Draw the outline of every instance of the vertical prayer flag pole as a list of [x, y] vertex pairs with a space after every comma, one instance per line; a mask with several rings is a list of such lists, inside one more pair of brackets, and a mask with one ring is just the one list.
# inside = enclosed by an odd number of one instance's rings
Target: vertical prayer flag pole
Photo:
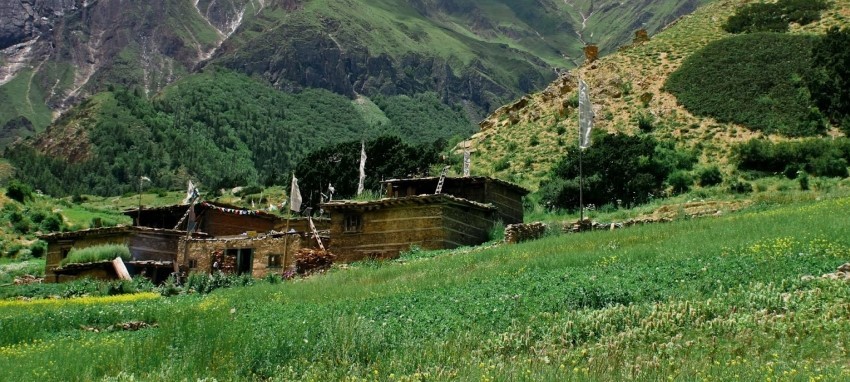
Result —
[[469, 142], [465, 140], [464, 145], [463, 170], [463, 177], [470, 177], [471, 154], [470, 153], [469, 146]]
[[290, 194], [290, 211], [286, 214], [288, 215], [287, 220], [286, 226], [284, 234], [284, 254], [283, 265], [285, 269], [288, 257], [288, 240], [290, 225], [290, 221], [292, 217], [291, 211], [298, 213], [300, 210], [302, 200], [295, 175], [293, 172]]
[[579, 78], [579, 106], [578, 110], [579, 122], [579, 139], [580, 159], [579, 163], [580, 179], [580, 225], [584, 220], [583, 187], [583, 151], [590, 146], [590, 133], [592, 129], [594, 117], [587, 84]]
[[361, 152], [359, 168], [359, 180], [357, 192], [357, 196], [361, 195], [364, 190], [365, 174], [365, 163], [367, 158], [365, 150], [365, 142], [361, 140]]
[[141, 226], [141, 220], [142, 200], [142, 193], [141, 195], [143, 181], [148, 181], [148, 182], [152, 181], [146, 176], [140, 176], [139, 180], [138, 193], [139, 197], [138, 202], [137, 221], [136, 224], [137, 226]]

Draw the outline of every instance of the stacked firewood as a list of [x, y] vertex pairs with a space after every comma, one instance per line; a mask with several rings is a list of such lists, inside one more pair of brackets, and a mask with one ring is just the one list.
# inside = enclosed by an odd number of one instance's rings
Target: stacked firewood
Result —
[[309, 248], [300, 248], [295, 255], [295, 269], [297, 274], [302, 275], [307, 275], [312, 273], [319, 272], [329, 269], [335, 260], [335, 255], [325, 250]]

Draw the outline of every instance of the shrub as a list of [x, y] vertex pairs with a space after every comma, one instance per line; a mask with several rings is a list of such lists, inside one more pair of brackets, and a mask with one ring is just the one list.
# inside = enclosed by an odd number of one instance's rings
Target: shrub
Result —
[[754, 139], [734, 147], [733, 151], [739, 169], [773, 173], [782, 173], [790, 179], [796, 178], [797, 172], [802, 170], [814, 175], [832, 177], [848, 177], [847, 165], [850, 158], [850, 138], [825, 139], [813, 138], [804, 140], [775, 143], [762, 139]]
[[16, 179], [12, 179], [9, 183], [7, 187], [6, 196], [21, 203], [25, 203], [25, 201], [32, 198], [33, 189], [30, 186]]
[[42, 240], [38, 240], [30, 247], [31, 256], [37, 258], [41, 258], [46, 254], [48, 246], [47, 242]]
[[673, 192], [677, 194], [686, 192], [690, 189], [693, 183], [693, 176], [687, 171], [678, 170], [668, 175], [667, 183], [673, 188]]
[[64, 220], [61, 215], [57, 213], [53, 213], [48, 215], [40, 222], [39, 226], [41, 231], [48, 232], [56, 232], [60, 231], [65, 227]]
[[64, 266], [68, 264], [81, 263], [88, 263], [109, 260], [119, 257], [126, 261], [131, 259], [130, 251], [127, 245], [111, 244], [104, 244], [78, 249], [73, 247], [67, 257], [60, 262], [60, 266]]
[[752, 185], [748, 182], [739, 179], [730, 184], [729, 188], [730, 192], [739, 194], [743, 194], [752, 193], [753, 189]]
[[716, 185], [721, 184], [723, 180], [722, 174], [720, 170], [717, 166], [710, 166], [700, 170], [698, 174], [699, 182], [700, 186], [704, 187], [708, 187]]
[[800, 189], [804, 191], [809, 190], [809, 178], [807, 173], [805, 172], [800, 172], [799, 177], [798, 175], [798, 180], [800, 187]]
[[642, 113], [637, 116], [637, 123], [638, 127], [641, 131], [645, 133], [649, 133], [653, 131], [655, 127], [655, 122], [654, 117], [650, 114], [646, 113]]

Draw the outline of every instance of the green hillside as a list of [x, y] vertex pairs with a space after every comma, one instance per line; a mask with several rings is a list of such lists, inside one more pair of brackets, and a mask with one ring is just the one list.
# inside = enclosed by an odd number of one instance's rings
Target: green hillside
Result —
[[[847, 112], [842, 91], [846, 69], [842, 56], [849, 49], [845, 33], [837, 30], [850, 27], [850, 2], [831, 1], [826, 9], [815, 11], [817, 18], [805, 18], [805, 26], [783, 18], [785, 33], [735, 35], [723, 29], [730, 17], [746, 11], [748, 2], [717, 1], [707, 4], [646, 41], [639, 41], [614, 53], [582, 66], [555, 81], [545, 90], [528, 95], [499, 109], [480, 123], [481, 130], [465, 143], [473, 150], [473, 172], [509, 179], [535, 190], [550, 179], [553, 168], [566, 154], [576, 148], [578, 126], [577, 109], [577, 85], [579, 77], [589, 84], [595, 115], [594, 128], [601, 133], [647, 134], [684, 152], [694, 152], [699, 161], [690, 175], [692, 179], [701, 168], [719, 166], [728, 186], [740, 177], [751, 178], [751, 173], [737, 167], [736, 147], [752, 139], [786, 140], [801, 136], [814, 136], [831, 139], [842, 135], [841, 126]], [[802, 7], [809, 7], [809, 2], [784, 1]]]
[[833, 212], [850, 208], [850, 200], [845, 196], [815, 201], [810, 199], [779, 206], [769, 199], [748, 210], [714, 219], [686, 220], [614, 231], [552, 236], [525, 244], [436, 252], [410, 251], [395, 262], [355, 264], [300, 281], [254, 281], [251, 286], [168, 297], [147, 293], [118, 296], [0, 302], [0, 324], [5, 329], [0, 344], [0, 379], [25, 380], [35, 376], [43, 380], [161, 380], [202, 379], [233, 380], [495, 380], [609, 381], [620, 380], [841, 380], [850, 378], [849, 355], [844, 335], [850, 328], [847, 281], [820, 277], [850, 260], [850, 232], [842, 214]]
[[462, 104], [469, 118], [476, 120], [516, 96], [539, 89], [554, 78], [554, 68], [568, 68], [581, 61], [584, 43], [597, 43], [604, 52], [612, 52], [629, 40], [636, 29], [645, 27], [653, 32], [706, 0], [670, 0], [634, 3], [575, 1], [461, 1], [363, 0], [343, 2], [318, 0], [273, 2], [260, 0], [196, 1], [171, 0], [162, 2], [123, 5], [115, 2], [62, 3], [63, 11], [37, 8], [56, 33], [39, 32], [16, 48], [0, 52], [0, 101], [0, 133], [0, 148], [21, 136], [30, 136], [45, 129], [54, 116], [113, 86], [141, 89], [146, 96], [152, 96], [170, 84], [207, 66], [223, 66], [262, 78], [280, 90], [290, 92], [306, 88], [323, 88], [345, 96], [414, 95], [432, 92], [451, 108]]
[[152, 180], [151, 186], [166, 189], [182, 189], [189, 178], [209, 190], [239, 186], [285, 184], [296, 164], [308, 154], [324, 146], [387, 135], [397, 136], [412, 144], [431, 145], [451, 138], [471, 134], [472, 127], [466, 120], [462, 110], [447, 107], [432, 93], [423, 93], [412, 98], [405, 96], [380, 96], [372, 103], [385, 119], [376, 121], [356, 107], [358, 103], [325, 90], [309, 89], [293, 94], [278, 91], [246, 76], [225, 70], [209, 70], [178, 81], [150, 101], [138, 91], [118, 88], [111, 92], [100, 93], [65, 115], [44, 134], [7, 150], [6, 156], [17, 169], [17, 177], [48, 194], [59, 196], [77, 194], [119, 195], [136, 190], [138, 176], [149, 176]]

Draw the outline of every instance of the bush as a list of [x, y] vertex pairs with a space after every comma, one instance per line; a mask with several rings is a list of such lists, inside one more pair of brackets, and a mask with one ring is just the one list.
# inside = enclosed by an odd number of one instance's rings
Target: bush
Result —
[[41, 231], [46, 232], [57, 232], [61, 231], [65, 227], [64, 220], [61, 215], [57, 213], [53, 213], [48, 215], [40, 222], [39, 227]]
[[739, 179], [730, 184], [729, 188], [730, 192], [739, 194], [743, 194], [752, 193], [753, 189], [752, 185], [748, 182]]
[[804, 191], [809, 190], [809, 179], [808, 174], [804, 172], [800, 172], [799, 177], [798, 175], [798, 180], [800, 187], [800, 189]]
[[131, 255], [127, 245], [109, 244], [104, 244], [78, 249], [73, 247], [67, 257], [60, 262], [60, 266], [64, 266], [68, 264], [81, 263], [87, 263], [111, 260], [117, 257], [121, 257], [125, 261], [131, 260]]
[[673, 188], [673, 192], [677, 194], [687, 192], [691, 187], [693, 183], [693, 177], [690, 173], [685, 171], [678, 170], [668, 175], [667, 183]]
[[30, 186], [16, 179], [13, 179], [9, 182], [6, 193], [6, 196], [21, 203], [25, 203], [27, 200], [32, 198], [33, 189]]
[[708, 187], [716, 185], [721, 184], [723, 180], [722, 174], [720, 170], [717, 166], [710, 166], [700, 170], [698, 174], [699, 181], [700, 187]]
[[804, 171], [815, 176], [838, 177], [848, 177], [847, 165], [850, 158], [850, 139], [842, 137], [835, 139], [823, 139], [815, 138], [798, 141], [791, 141], [775, 143], [762, 139], [754, 139], [734, 147], [733, 152], [739, 169], [771, 173], [782, 173], [790, 179], [796, 178], [798, 171]]
[[651, 114], [645, 113], [647, 114], [642, 113], [637, 116], [637, 123], [638, 127], [641, 131], [645, 133], [649, 133], [653, 131], [655, 127], [655, 122], [654, 118]]
[[40, 258], [44, 256], [47, 252], [48, 247], [48, 243], [42, 240], [37, 240], [30, 248], [31, 256], [36, 258]]

